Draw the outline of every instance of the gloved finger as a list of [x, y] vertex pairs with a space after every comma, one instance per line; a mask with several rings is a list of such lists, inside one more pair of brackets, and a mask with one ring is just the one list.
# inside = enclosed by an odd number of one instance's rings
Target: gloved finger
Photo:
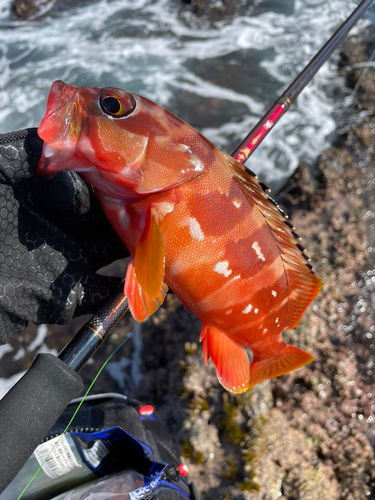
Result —
[[82, 215], [89, 211], [93, 194], [91, 186], [77, 173], [71, 170], [65, 170], [57, 173], [53, 179], [49, 180], [41, 178], [35, 178], [30, 181], [30, 186], [35, 196], [43, 209], [51, 211], [56, 214], [75, 215]]
[[0, 135], [0, 183], [11, 185], [22, 180], [32, 177], [36, 169], [42, 151], [43, 141], [38, 137], [36, 128], [31, 128]]
[[59, 172], [52, 180], [37, 178], [33, 179], [27, 184], [31, 186], [32, 193], [43, 210], [47, 218], [55, 223], [65, 233], [74, 238], [76, 242], [84, 251], [93, 270], [96, 271], [114, 261], [125, 257], [129, 254], [119, 237], [115, 232], [106, 217], [98, 201], [93, 194], [92, 188], [80, 175], [75, 172], [67, 170]]

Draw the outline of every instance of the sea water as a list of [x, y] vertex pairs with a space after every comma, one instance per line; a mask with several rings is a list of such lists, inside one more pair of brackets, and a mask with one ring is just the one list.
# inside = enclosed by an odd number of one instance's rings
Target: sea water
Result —
[[[231, 153], [267, 109], [288, 86], [335, 30], [355, 8], [358, 2], [351, 0], [245, 0], [236, 2], [235, 14], [211, 19], [206, 15], [197, 17], [189, 6], [178, 0], [140, 0], [62, 1], [57, 3], [39, 0], [40, 12], [28, 21], [12, 21], [9, 0], [0, 0], [0, 133], [38, 125], [45, 111], [47, 95], [52, 82], [57, 79], [79, 86], [117, 86], [143, 95], [164, 106], [195, 127], [226, 153]], [[291, 174], [300, 161], [312, 161], [327, 144], [327, 138], [335, 127], [333, 116], [335, 105], [329, 91], [336, 84], [337, 76], [334, 57], [318, 74], [301, 95], [297, 102], [267, 138], [251, 160], [251, 168], [273, 186], [279, 184]], [[220, 0], [210, 2], [218, 12], [223, 5]], [[370, 20], [361, 20], [358, 30]]]

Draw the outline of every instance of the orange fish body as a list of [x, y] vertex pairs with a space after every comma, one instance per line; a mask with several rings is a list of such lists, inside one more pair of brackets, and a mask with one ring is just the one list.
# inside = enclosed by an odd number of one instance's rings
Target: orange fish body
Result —
[[80, 171], [91, 184], [108, 218], [130, 252], [131, 257], [125, 280], [125, 290], [132, 315], [141, 322], [156, 310], [164, 300], [168, 287], [172, 288], [182, 301], [203, 323], [201, 335], [205, 364], [211, 356], [221, 385], [233, 393], [239, 393], [266, 379], [291, 371], [311, 361], [311, 355], [282, 341], [281, 332], [297, 325], [305, 309], [321, 289], [321, 281], [311, 270], [293, 235], [290, 225], [265, 193], [256, 178], [247, 173], [242, 165], [216, 148], [194, 129], [161, 107], [142, 97], [114, 88], [79, 88], [56, 81], [52, 86], [48, 100], [47, 111], [38, 131], [45, 144], [37, 175], [52, 176], [59, 170], [69, 168]]

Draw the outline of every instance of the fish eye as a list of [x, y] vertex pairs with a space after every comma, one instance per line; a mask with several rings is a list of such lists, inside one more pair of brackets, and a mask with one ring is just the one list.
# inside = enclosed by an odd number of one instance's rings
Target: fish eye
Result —
[[107, 92], [102, 94], [100, 98], [100, 106], [103, 112], [113, 117], [122, 118], [130, 115], [134, 110], [136, 106], [136, 101], [132, 95], [124, 92], [124, 95], [118, 96], [111, 92]]
[[120, 112], [121, 108], [121, 104], [119, 100], [113, 97], [105, 97], [102, 101], [102, 105], [108, 113], [116, 115], [116, 114]]

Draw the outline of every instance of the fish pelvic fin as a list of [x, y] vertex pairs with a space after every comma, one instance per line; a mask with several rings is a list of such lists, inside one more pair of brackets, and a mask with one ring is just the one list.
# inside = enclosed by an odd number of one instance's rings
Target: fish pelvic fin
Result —
[[144, 321], [147, 317], [153, 314], [160, 306], [163, 302], [166, 296], [169, 287], [163, 282], [160, 284], [159, 291], [156, 297], [150, 297], [143, 289], [139, 283], [137, 276], [135, 272], [134, 259], [132, 258], [129, 263], [125, 280], [124, 292], [128, 300], [128, 305], [133, 318], [140, 322]]
[[245, 347], [238, 344], [233, 341], [222, 331], [214, 327], [203, 324], [200, 339], [202, 343], [203, 356], [206, 366], [210, 357], [216, 369], [217, 378], [222, 386], [231, 393], [238, 394], [247, 390], [249, 386], [250, 374], [250, 361]]
[[154, 212], [151, 207], [147, 212], [145, 222], [145, 226], [143, 232], [136, 248], [134, 259], [134, 267], [137, 280], [143, 291], [151, 298], [158, 298], [164, 278], [165, 264], [165, 252], [163, 238], [156, 221]]
[[281, 341], [280, 348], [276, 353], [269, 357], [259, 359], [255, 352], [253, 360], [250, 366], [250, 376], [249, 383], [247, 387], [248, 389], [265, 380], [279, 376], [301, 367], [309, 363], [314, 360], [313, 356], [306, 352], [300, 349], [282, 342]]

